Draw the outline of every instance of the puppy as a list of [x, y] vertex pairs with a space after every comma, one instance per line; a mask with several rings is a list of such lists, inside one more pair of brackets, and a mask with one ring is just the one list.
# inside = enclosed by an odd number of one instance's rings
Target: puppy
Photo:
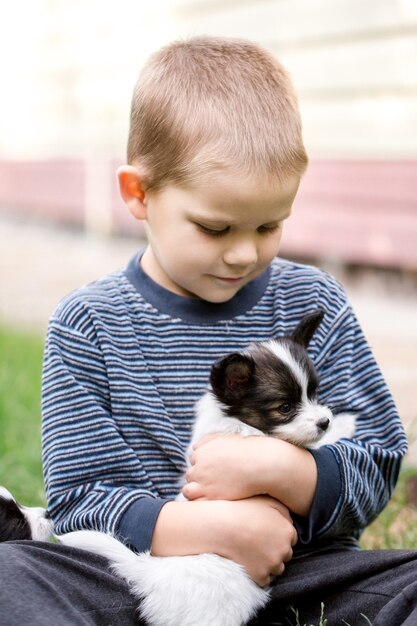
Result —
[[[196, 419], [188, 452], [192, 449], [193, 444], [209, 433], [238, 433], [243, 436], [257, 435], [278, 437], [299, 446], [311, 448], [334, 442], [343, 437], [352, 437], [355, 429], [354, 416], [345, 415], [334, 418], [329, 408], [319, 404], [317, 398], [318, 378], [306, 349], [323, 316], [323, 312], [319, 311], [302, 320], [290, 337], [251, 345], [245, 352], [228, 355], [214, 364], [210, 378], [210, 388], [196, 405]], [[63, 544], [97, 553], [107, 558], [113, 571], [126, 580], [133, 594], [140, 600], [139, 612], [150, 626], [212, 626], [217, 623], [226, 626], [240, 626], [248, 622], [269, 599], [268, 590], [259, 587], [250, 579], [243, 567], [234, 562], [214, 554], [179, 557], [152, 557], [149, 553], [135, 554], [114, 537], [96, 531], [79, 531], [63, 535], [58, 538]]]
[[0, 485], [0, 542], [15, 540], [26, 540], [47, 541], [51, 538], [53, 531], [53, 524], [48, 513], [44, 508], [36, 507], [25, 507], [17, 503], [8, 490]]

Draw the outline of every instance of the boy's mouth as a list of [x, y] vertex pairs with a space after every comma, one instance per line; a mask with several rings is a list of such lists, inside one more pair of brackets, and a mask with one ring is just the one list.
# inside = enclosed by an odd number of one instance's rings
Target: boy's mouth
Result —
[[239, 277], [235, 278], [223, 277], [216, 276], [215, 278], [216, 278], [221, 281], [231, 285], [236, 284], [244, 280], [245, 277]]

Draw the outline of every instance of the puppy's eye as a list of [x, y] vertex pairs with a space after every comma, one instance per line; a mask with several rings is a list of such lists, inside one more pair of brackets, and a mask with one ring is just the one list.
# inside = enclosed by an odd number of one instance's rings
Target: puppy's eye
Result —
[[278, 407], [278, 410], [281, 414], [286, 415], [291, 412], [292, 408], [292, 405], [289, 403], [284, 403]]

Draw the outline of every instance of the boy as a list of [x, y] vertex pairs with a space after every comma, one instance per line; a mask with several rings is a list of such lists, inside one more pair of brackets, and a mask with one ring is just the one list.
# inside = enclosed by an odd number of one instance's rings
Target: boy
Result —
[[[299, 610], [302, 622], [318, 621], [322, 601], [330, 624], [361, 624], [361, 613], [376, 625], [416, 624], [416, 554], [412, 552], [362, 552], [356, 549], [360, 532], [385, 506], [395, 484], [406, 443], [401, 424], [388, 391], [341, 287], [322, 271], [277, 259], [282, 232], [307, 163], [296, 100], [287, 74], [270, 54], [250, 42], [209, 38], [196, 38], [168, 46], [152, 56], [140, 76], [133, 98], [127, 164], [118, 171], [121, 194], [134, 218], [144, 221], [149, 245], [123, 270], [71, 294], [59, 306], [50, 323], [45, 356], [43, 387], [43, 454], [48, 503], [58, 534], [83, 527], [115, 532], [136, 551], [151, 549], [156, 556], [215, 552], [241, 563], [258, 584], [268, 585], [276, 575], [271, 602], [256, 623], [292, 623], [291, 606]], [[271, 438], [209, 438], [196, 447], [184, 490], [188, 502], [173, 501], [193, 420], [193, 406], [206, 387], [211, 363], [222, 354], [244, 348], [248, 343], [289, 333], [306, 313], [322, 308], [326, 315], [309, 349], [321, 379], [321, 399], [336, 412], [355, 412], [357, 420], [356, 438], [311, 452]], [[3, 573], [1, 609], [11, 624], [137, 624], [134, 600], [120, 580], [109, 572], [106, 560], [83, 552], [45, 544], [6, 544], [1, 547]], [[11, 580], [21, 582], [10, 597]]]

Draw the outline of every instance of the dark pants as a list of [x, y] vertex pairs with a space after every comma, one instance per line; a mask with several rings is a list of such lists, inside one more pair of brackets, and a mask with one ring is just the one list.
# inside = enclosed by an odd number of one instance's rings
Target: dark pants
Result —
[[329, 626], [417, 626], [417, 551], [386, 550], [372, 551], [358, 551], [338, 550], [302, 558], [294, 558], [288, 566], [286, 574], [279, 579], [273, 589], [271, 602], [252, 624], [282, 624], [283, 626], [310, 625], [319, 626], [321, 613]]
[[[295, 557], [273, 587], [271, 602], [252, 624], [297, 625], [319, 626], [322, 603], [328, 626], [417, 626], [417, 551], [355, 551], [339, 550], [307, 557]], [[57, 545], [32, 542], [11, 542], [0, 544], [0, 624], [6, 626], [125, 626], [144, 624], [137, 617], [137, 601], [129, 593], [124, 582], [110, 572], [106, 560], [91, 554]]]

